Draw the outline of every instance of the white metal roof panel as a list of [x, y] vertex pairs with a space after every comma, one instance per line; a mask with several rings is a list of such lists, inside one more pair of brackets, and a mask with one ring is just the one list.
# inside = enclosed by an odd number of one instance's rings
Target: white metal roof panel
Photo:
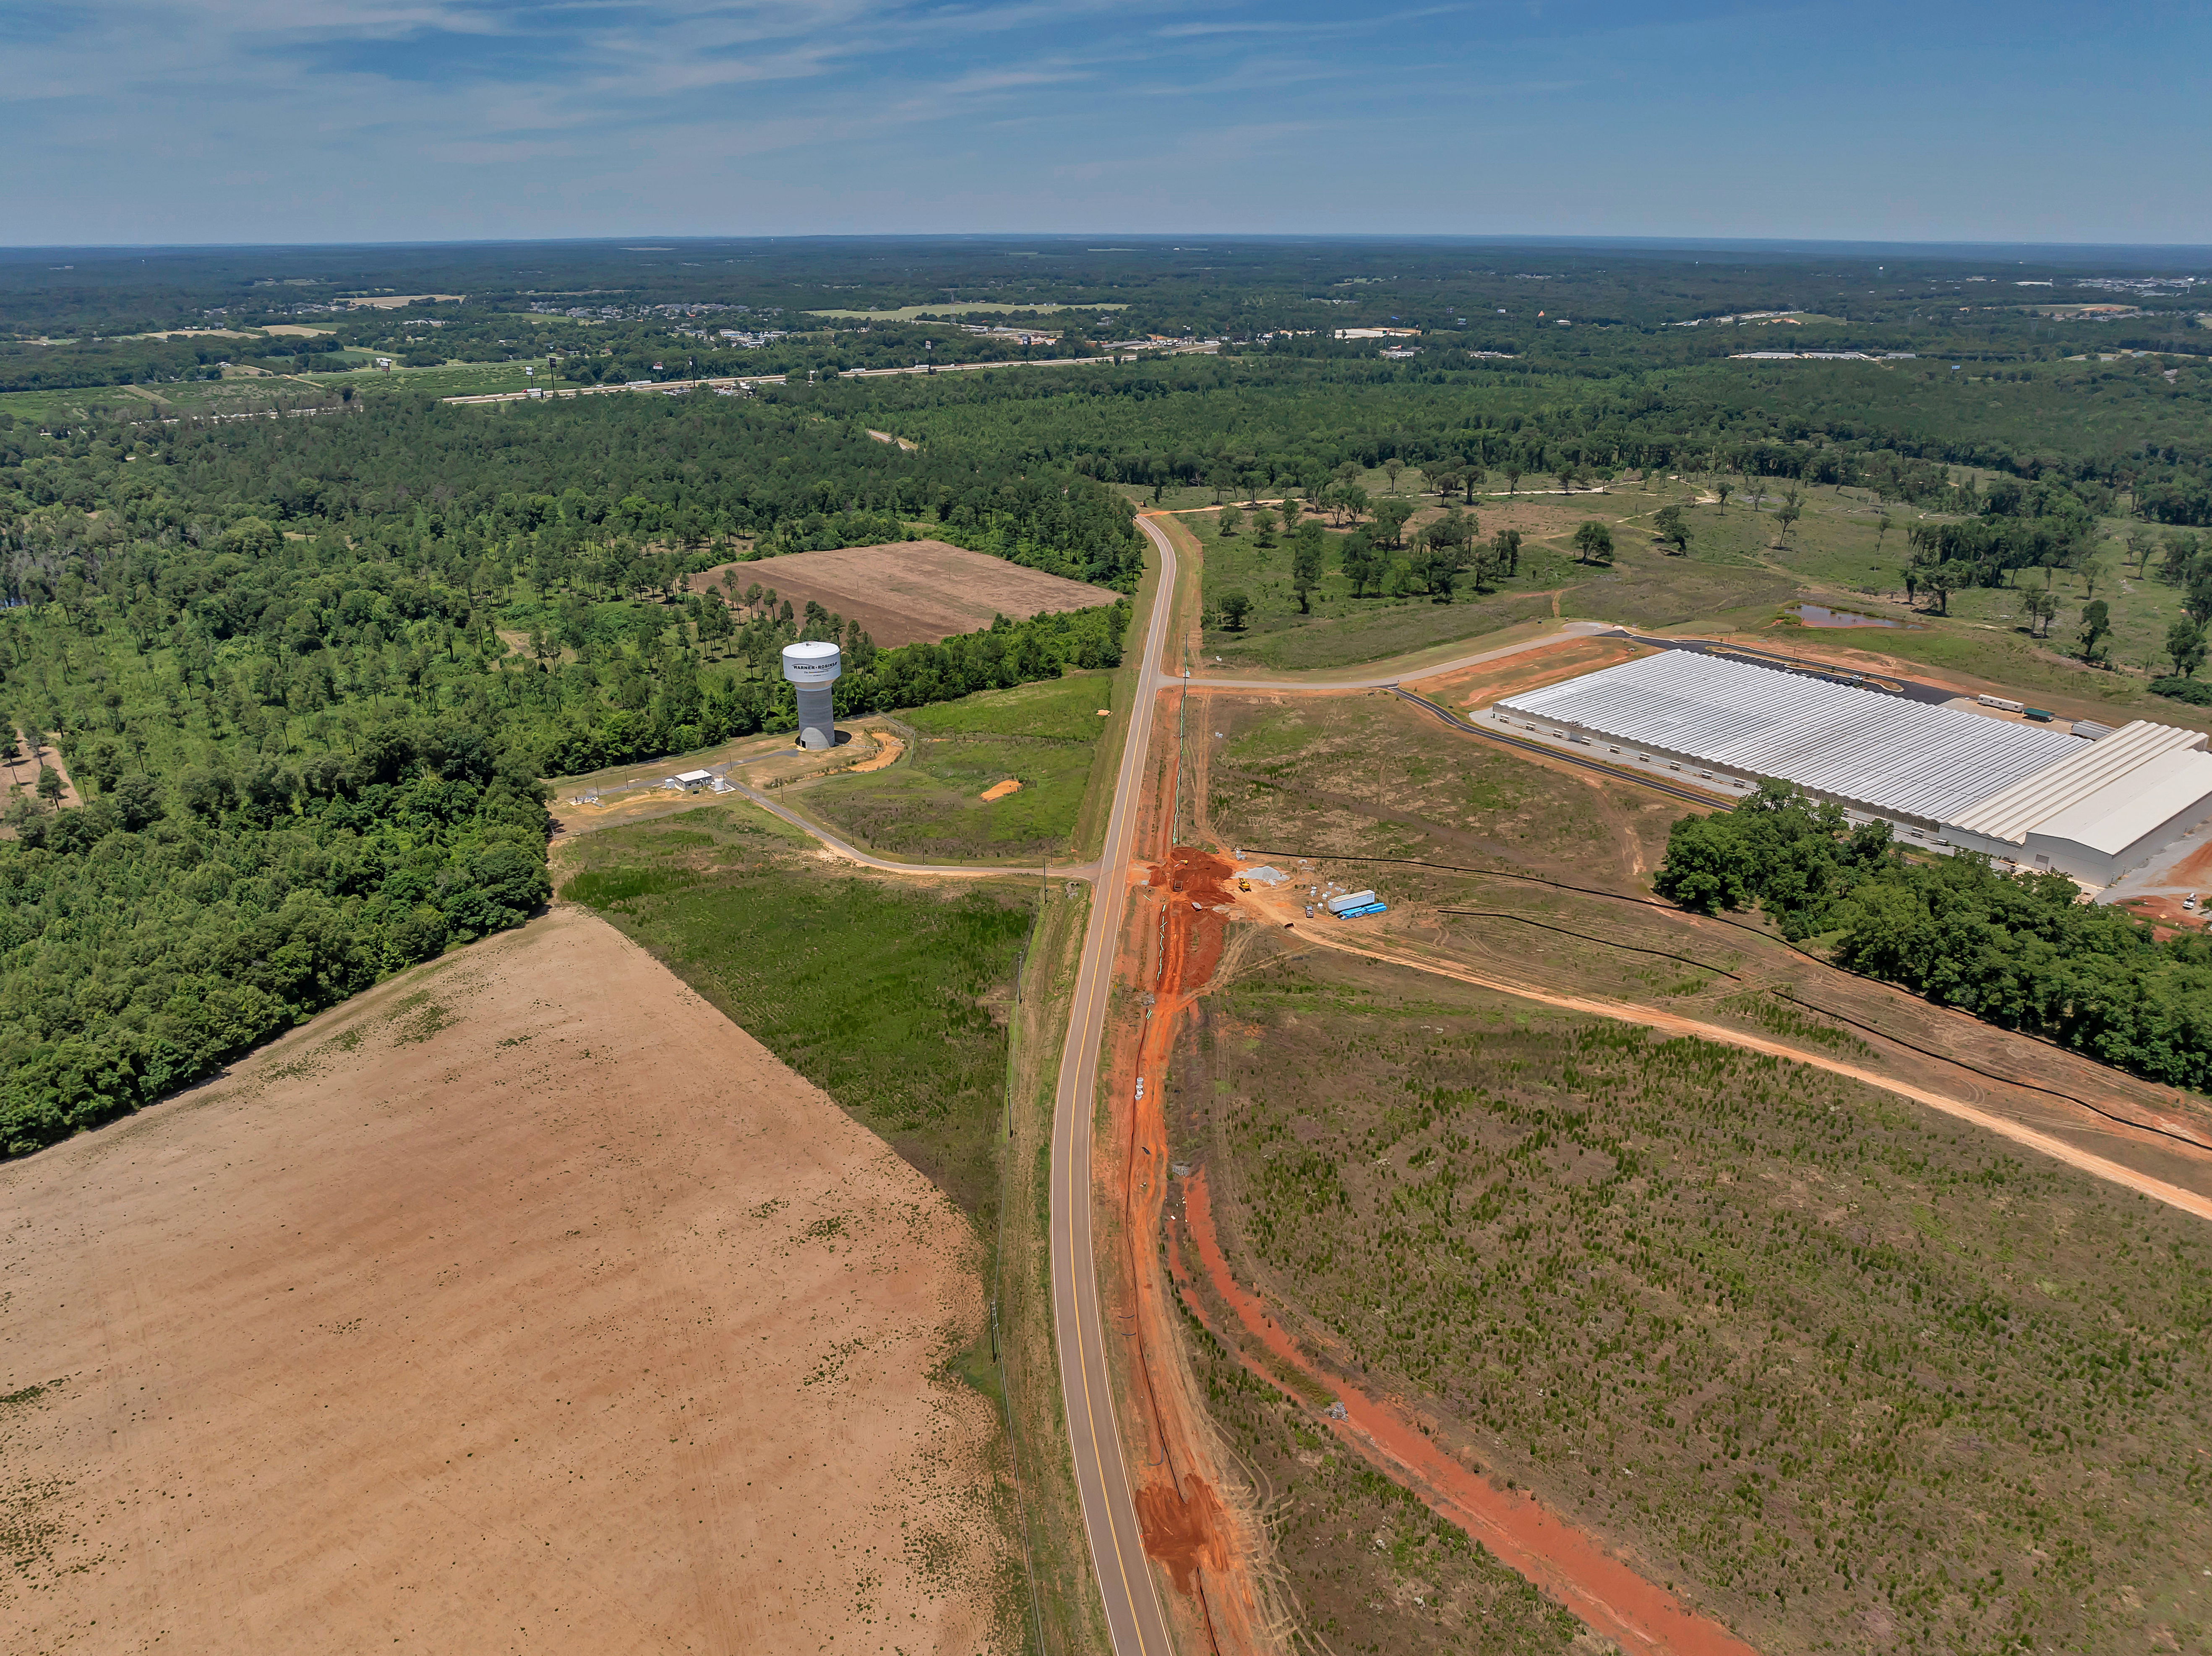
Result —
[[2067, 840], [2115, 857], [2212, 793], [2212, 754], [2182, 749], [2164, 755], [2036, 824], [2031, 831], [2039, 839]]
[[2081, 749], [2072, 736], [1690, 651], [1669, 651], [1512, 697], [1498, 705], [1526, 715], [1576, 724], [1610, 737], [1747, 773], [1782, 778], [1804, 788], [1877, 811], [1937, 822]]
[[1949, 820], [1948, 826], [2017, 845], [2043, 822], [2176, 751], [2201, 748], [2206, 740], [2201, 732], [2138, 719], [2094, 743], [2081, 746], [2053, 764], [1971, 805]]

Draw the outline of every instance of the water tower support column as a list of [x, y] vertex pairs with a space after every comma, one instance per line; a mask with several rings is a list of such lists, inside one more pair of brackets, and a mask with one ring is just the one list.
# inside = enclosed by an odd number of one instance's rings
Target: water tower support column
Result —
[[811, 749], [827, 749], [836, 744], [832, 685], [842, 672], [842, 658], [838, 645], [826, 642], [800, 642], [786, 646], [782, 652], [783, 675], [796, 690], [799, 745]]

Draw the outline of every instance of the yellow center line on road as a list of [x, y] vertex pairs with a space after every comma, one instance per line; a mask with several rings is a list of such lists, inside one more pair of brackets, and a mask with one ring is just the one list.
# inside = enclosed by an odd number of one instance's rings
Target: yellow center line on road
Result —
[[1055, 1093], [1051, 1227], [1055, 1326], [1070, 1444], [1087, 1537], [1114, 1656], [1172, 1656], [1172, 1646], [1156, 1586], [1142, 1553], [1141, 1531], [1113, 1404], [1092, 1243], [1090, 1180], [1099, 1059], [1157, 698], [1152, 678], [1176, 604], [1176, 561], [1173, 548], [1158, 525], [1140, 516], [1139, 523], [1160, 555], [1160, 572], [1137, 664], [1139, 689], [1115, 783]]

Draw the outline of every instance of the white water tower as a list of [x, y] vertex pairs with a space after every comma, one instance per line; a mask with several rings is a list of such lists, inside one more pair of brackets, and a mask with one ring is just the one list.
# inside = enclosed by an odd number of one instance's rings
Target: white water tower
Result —
[[796, 690], [799, 744], [810, 749], [830, 749], [836, 744], [832, 686], [842, 672], [841, 651], [836, 643], [805, 641], [786, 646], [782, 652], [783, 675]]

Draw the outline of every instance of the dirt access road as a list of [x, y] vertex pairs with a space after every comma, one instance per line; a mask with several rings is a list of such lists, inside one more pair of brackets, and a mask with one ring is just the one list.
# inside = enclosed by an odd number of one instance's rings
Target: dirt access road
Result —
[[992, 1645], [1006, 1558], [990, 1511], [991, 1405], [941, 1367], [983, 1324], [972, 1229], [926, 1179], [604, 920], [567, 906], [348, 1001], [191, 1094], [0, 1168], [0, 1529], [12, 1567], [0, 1576], [0, 1645], [10, 1652], [639, 1652], [974, 1653]]
[[[1571, 1011], [1641, 1025], [1667, 1034], [1712, 1041], [1807, 1065], [1905, 1097], [2108, 1182], [2206, 1221], [2212, 1221], [2212, 1197], [2165, 1181], [1958, 1097], [1891, 1077], [1819, 1051], [1650, 1008], [1593, 996], [1566, 994], [1479, 971], [1457, 962], [1446, 963], [1376, 946], [1375, 934], [1341, 935], [1317, 923], [1301, 925], [1298, 935], [1307, 943]], [[1277, 898], [1263, 912], [1291, 914], [1297, 903]]]

